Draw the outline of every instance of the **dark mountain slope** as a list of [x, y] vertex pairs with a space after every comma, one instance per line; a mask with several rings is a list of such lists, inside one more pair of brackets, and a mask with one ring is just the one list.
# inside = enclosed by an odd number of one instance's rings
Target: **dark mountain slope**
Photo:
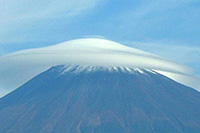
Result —
[[98, 132], [114, 133], [121, 132], [174, 132], [172, 133], [179, 132], [200, 132], [200, 93], [191, 88], [182, 85], [166, 77], [152, 71], [126, 68], [104, 67], [56, 66], [37, 76], [10, 94], [0, 99], [0, 132], [15, 132], [19, 133], [42, 132]]

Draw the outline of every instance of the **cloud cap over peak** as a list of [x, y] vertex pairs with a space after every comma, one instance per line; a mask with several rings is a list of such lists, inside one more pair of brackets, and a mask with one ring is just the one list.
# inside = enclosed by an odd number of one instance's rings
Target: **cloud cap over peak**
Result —
[[[52, 46], [41, 48], [26, 50], [0, 57], [0, 87], [5, 88], [7, 92], [11, 91], [15, 89], [24, 83], [38, 74], [53, 66], [58, 65], [69, 64], [84, 65], [107, 66], [117, 66], [139, 68], [152, 69], [156, 71], [161, 71], [167, 72], [167, 74], [163, 74], [172, 78], [169, 73], [175, 74], [175, 80], [183, 84], [185, 78], [179, 77], [182, 75], [189, 75], [190, 71], [187, 67], [181, 65], [164, 59], [158, 56], [139, 50], [131, 48], [115, 42], [103, 39], [91, 38], [87, 38], [83, 39], [80, 39], [69, 41]], [[197, 89], [195, 86], [189, 85], [193, 87]]]

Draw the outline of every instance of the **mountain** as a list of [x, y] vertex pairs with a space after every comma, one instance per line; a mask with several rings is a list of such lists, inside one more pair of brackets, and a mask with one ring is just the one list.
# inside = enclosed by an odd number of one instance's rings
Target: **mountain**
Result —
[[200, 132], [200, 93], [193, 89], [180, 84], [150, 69], [142, 69], [126, 67], [84, 66], [86, 65], [63, 65], [53, 67], [35, 77], [8, 95], [0, 99], [0, 132], [33, 133], [39, 132], [74, 133], [78, 132], [85, 133], [95, 132], [96, 133], [122, 133], [145, 132], [152, 133], [156, 132], [160, 133], [167, 132], [175, 133], [178, 132], [191, 133]]
[[162, 58], [156, 55], [149, 53], [112, 41], [104, 39], [94, 38], [82, 38], [84, 39], [79, 39], [68, 41], [58, 44], [46, 47], [30, 49], [17, 52], [4, 56], [0, 56], [0, 97], [5, 95], [14, 90], [34, 77], [50, 68], [50, 67], [65, 64], [69, 64], [97, 66], [116, 66], [127, 67], [152, 69], [157, 72], [170, 78], [180, 83], [200, 91], [200, 79], [194, 77], [194, 73], [188, 68], [180, 64]]

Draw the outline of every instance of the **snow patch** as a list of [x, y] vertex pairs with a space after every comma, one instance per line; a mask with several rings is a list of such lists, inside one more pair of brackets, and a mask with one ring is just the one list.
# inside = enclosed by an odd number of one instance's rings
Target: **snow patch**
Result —
[[125, 67], [120, 67], [104, 66], [95, 66], [79, 65], [64, 65], [60, 68], [59, 73], [60, 71], [60, 75], [64, 75], [66, 73], [70, 73], [68, 72], [76, 74], [81, 73], [88, 73], [100, 71], [109, 72], [119, 72], [133, 74], [139, 74], [148, 75], [148, 73], [158, 74], [156, 73], [151, 70], [145, 69], [147, 70], [137, 68]]

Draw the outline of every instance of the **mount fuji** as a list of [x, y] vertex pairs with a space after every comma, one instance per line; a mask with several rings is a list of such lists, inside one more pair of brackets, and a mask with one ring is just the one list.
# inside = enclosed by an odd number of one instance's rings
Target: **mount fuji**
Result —
[[65, 64], [72, 65], [111, 66], [129, 67], [134, 68], [149, 69], [153, 70], [174, 80], [180, 83], [193, 88], [200, 91], [200, 79], [192, 76], [193, 72], [188, 68], [180, 64], [164, 59], [161, 57], [130, 47], [111, 41], [105, 39], [93, 38], [85, 38], [81, 39], [73, 40], [50, 46], [46, 47], [25, 50], [17, 52], [4, 56], [0, 56], [0, 97], [1, 97], [9, 93], [25, 83], [37, 75], [53, 66], [61, 65]]
[[170, 73], [175, 75], [174, 79], [178, 80], [177, 75], [190, 80], [187, 68], [179, 64], [165, 60], [157, 56], [127, 47], [110, 41], [98, 39], [81, 39], [49, 47], [18, 52], [10, 55], [4, 56], [0, 58], [0, 87], [9, 88], [14, 91], [9, 93], [0, 99], [0, 132], [23, 133], [45, 132], [50, 133], [77, 133], [121, 133], [146, 132], [154, 133], [158, 132], [187, 133], [198, 133], [200, 130], [200, 92], [194, 89], [174, 80], [167, 74], [161, 72]]

